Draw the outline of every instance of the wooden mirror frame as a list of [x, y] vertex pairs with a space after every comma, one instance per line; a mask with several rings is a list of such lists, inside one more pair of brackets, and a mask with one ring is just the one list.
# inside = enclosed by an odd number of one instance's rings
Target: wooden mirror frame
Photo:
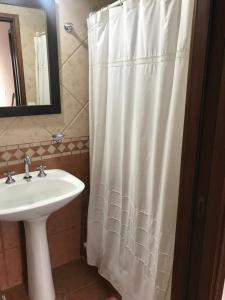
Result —
[[57, 31], [56, 20], [56, 14], [55, 1], [53, 0], [0, 0], [0, 4], [5, 4], [9, 5], [25, 7], [41, 9], [45, 11], [47, 18], [47, 36], [48, 48], [49, 64], [50, 86], [50, 92], [51, 104], [49, 105], [26, 106], [10, 107], [0, 107], [0, 117], [7, 117], [24, 116], [35, 115], [52, 114], [56, 114], [61, 113], [60, 94], [59, 74], [58, 53]]

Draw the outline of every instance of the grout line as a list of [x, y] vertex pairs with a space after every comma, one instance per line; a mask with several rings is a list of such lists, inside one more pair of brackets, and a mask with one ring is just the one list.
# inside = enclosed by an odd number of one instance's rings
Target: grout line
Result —
[[69, 292], [68, 295], [70, 297], [72, 293], [76, 293], [82, 290], [90, 287], [95, 285], [98, 281], [98, 278], [94, 279], [93, 280], [93, 281], [85, 285], [81, 286], [78, 288]]
[[65, 65], [77, 51], [82, 45], [82, 43], [80, 43], [72, 52], [61, 65], [59, 69], [59, 71], [63, 71], [62, 70]]
[[[89, 140], [89, 136], [82, 136], [78, 137], [75, 137], [67, 138], [61, 143], [66, 145], [70, 143], [73, 143], [75, 147], [71, 150], [66, 147], [62, 152], [52, 153], [46, 153], [42, 155], [36, 153], [34, 157], [33, 158], [34, 161], [45, 161], [48, 159], [59, 157], [71, 156], [84, 153], [89, 152], [89, 148], [86, 144]], [[28, 149], [32, 149], [34, 147], [42, 147], [51, 146], [51, 141], [49, 140], [47, 141], [41, 142], [41, 141], [34, 143], [19, 144], [13, 145], [11, 146], [16, 146], [19, 150], [25, 153]], [[8, 160], [4, 161], [3, 160], [4, 166], [1, 161], [0, 164], [0, 168], [7, 168], [8, 166], [12, 167], [11, 166], [19, 164], [22, 162], [22, 158], [15, 158], [13, 157]], [[76, 145], [77, 142], [81, 142], [84, 143], [84, 148], [77, 148]], [[85, 106], [84, 106], [80, 113], [87, 107]], [[6, 149], [2, 152], [5, 152], [10, 151]], [[42, 146], [42, 143], [47, 143], [46, 145], [44, 144]], [[23, 145], [27, 147], [22, 147]], [[36, 144], [37, 145], [32, 145], [32, 144]], [[1, 232], [1, 227], [0, 230]]]
[[0, 138], [4, 133], [5, 131], [9, 129], [10, 125], [11, 126], [16, 122], [17, 118], [15, 116], [11, 123], [9, 123], [9, 125], [4, 128], [0, 135]]
[[[4, 147], [13, 146], [28, 145], [27, 149], [28, 148], [32, 148], [33, 146], [30, 145], [34, 143], [40, 144], [37, 146], [41, 146], [41, 143], [49, 142], [53, 142], [52, 141], [51, 139], [48, 140], [44, 140], [33, 142], [24, 143], [10, 144], [5, 146], [1, 146]], [[72, 139], [76, 138], [76, 141], [79, 141], [83, 139], [84, 137], [86, 141], [87, 140], [89, 139], [89, 136], [77, 136], [79, 137], [75, 136], [77, 137], [66, 138], [65, 136], [66, 139], [70, 139], [72, 143]], [[4, 152], [8, 151], [7, 148]], [[64, 142], [65, 141], [61, 142], [64, 143]]]
[[[39, 145], [36, 146], [39, 147], [44, 146], [40, 144], [47, 142], [51, 143], [49, 145], [50, 147], [52, 140], [48, 139], [50, 140], [44, 140], [33, 142], [23, 143], [11, 144], [4, 146], [1, 147], [15, 146], [20, 147], [18, 146], [25, 145], [29, 145], [25, 148], [30, 148], [35, 147], [31, 145], [35, 143]], [[89, 136], [87, 135], [85, 136], [78, 136], [67, 138], [66, 136], [65, 139], [69, 139], [70, 141], [71, 142], [75, 142], [71, 140], [73, 139], [76, 139], [76, 141], [83, 141], [83, 140], [87, 141], [89, 140]], [[88, 105], [84, 105], [86, 106], [81, 109], [86, 109], [86, 107]], [[10, 151], [6, 149], [4, 149], [6, 150], [2, 152], [5, 152]], [[62, 141], [62, 144], [66, 142]], [[18, 161], [20, 159], [19, 157]], [[22, 150], [24, 149], [19, 149]]]
[[88, 46], [87, 41], [88, 43], [88, 39], [87, 35], [84, 39], [78, 38], [80, 37], [76, 34], [78, 36], [75, 36], [73, 35], [76, 40], [80, 43], [72, 52], [65, 60], [66, 61], [62, 62], [59, 68], [59, 71], [61, 71], [64, 66], [77, 50], [82, 46], [87, 50], [88, 50]]
[[65, 86], [63, 82], [60, 83], [62, 86], [68, 93], [73, 99], [75, 101], [77, 101], [82, 107], [84, 104], [84, 103], [80, 101], [77, 97], [72, 94], [69, 89]]
[[62, 132], [64, 133], [75, 121], [76, 123], [76, 121], [80, 116], [83, 111], [87, 109], [85, 108], [87, 107], [89, 103], [87, 102], [80, 110], [76, 116], [75, 115], [74, 119], [70, 120], [72, 121], [70, 122], [64, 127]]
[[[37, 119], [31, 116], [28, 116], [32, 122], [34, 122], [38, 127], [42, 125], [36, 120]], [[43, 131], [44, 130], [49, 134], [50, 134], [51, 137], [52, 135], [52, 134], [46, 127], [42, 127]]]

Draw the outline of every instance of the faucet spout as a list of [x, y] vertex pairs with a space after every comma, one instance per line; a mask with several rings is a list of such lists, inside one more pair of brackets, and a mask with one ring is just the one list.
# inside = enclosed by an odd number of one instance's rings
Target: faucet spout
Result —
[[30, 181], [32, 177], [30, 174], [29, 167], [31, 164], [31, 159], [29, 155], [26, 155], [24, 159], [25, 174], [24, 177], [25, 180]]

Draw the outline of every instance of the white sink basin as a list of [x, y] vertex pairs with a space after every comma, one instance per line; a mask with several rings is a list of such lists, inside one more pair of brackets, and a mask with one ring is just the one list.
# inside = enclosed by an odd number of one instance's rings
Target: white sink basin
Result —
[[46, 222], [49, 215], [53, 212], [61, 208], [77, 197], [83, 190], [85, 186], [82, 181], [70, 174], [62, 170], [46, 170], [47, 176], [42, 178], [37, 177], [37, 172], [31, 172], [32, 179], [29, 183], [23, 179], [24, 174], [14, 176], [16, 182], [9, 185], [5, 184], [5, 179], [0, 179], [0, 221], [24, 221], [26, 237], [27, 259], [29, 290], [29, 295], [31, 300], [55, 300], [55, 292], [52, 277], [46, 230]]
[[64, 206], [80, 194], [84, 188], [84, 185], [82, 181], [70, 174], [62, 170], [46, 170], [47, 177], [41, 178], [37, 177], [37, 172], [31, 172], [32, 178], [30, 182], [23, 180], [24, 174], [14, 176], [15, 183], [9, 185], [5, 184], [5, 179], [0, 179], [0, 220], [5, 221], [24, 221], [31, 220], [48, 215]]

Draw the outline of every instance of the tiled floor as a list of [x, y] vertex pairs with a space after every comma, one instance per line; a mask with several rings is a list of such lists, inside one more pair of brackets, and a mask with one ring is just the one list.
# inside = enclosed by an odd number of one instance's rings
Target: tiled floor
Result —
[[[78, 260], [63, 266], [53, 271], [54, 280], [57, 298], [55, 300], [104, 300], [108, 297], [112, 296], [113, 294], [112, 290], [107, 282], [98, 275], [96, 269], [92, 267], [87, 266], [84, 260]], [[6, 300], [29, 300], [25, 287], [21, 285], [4, 292]]]

